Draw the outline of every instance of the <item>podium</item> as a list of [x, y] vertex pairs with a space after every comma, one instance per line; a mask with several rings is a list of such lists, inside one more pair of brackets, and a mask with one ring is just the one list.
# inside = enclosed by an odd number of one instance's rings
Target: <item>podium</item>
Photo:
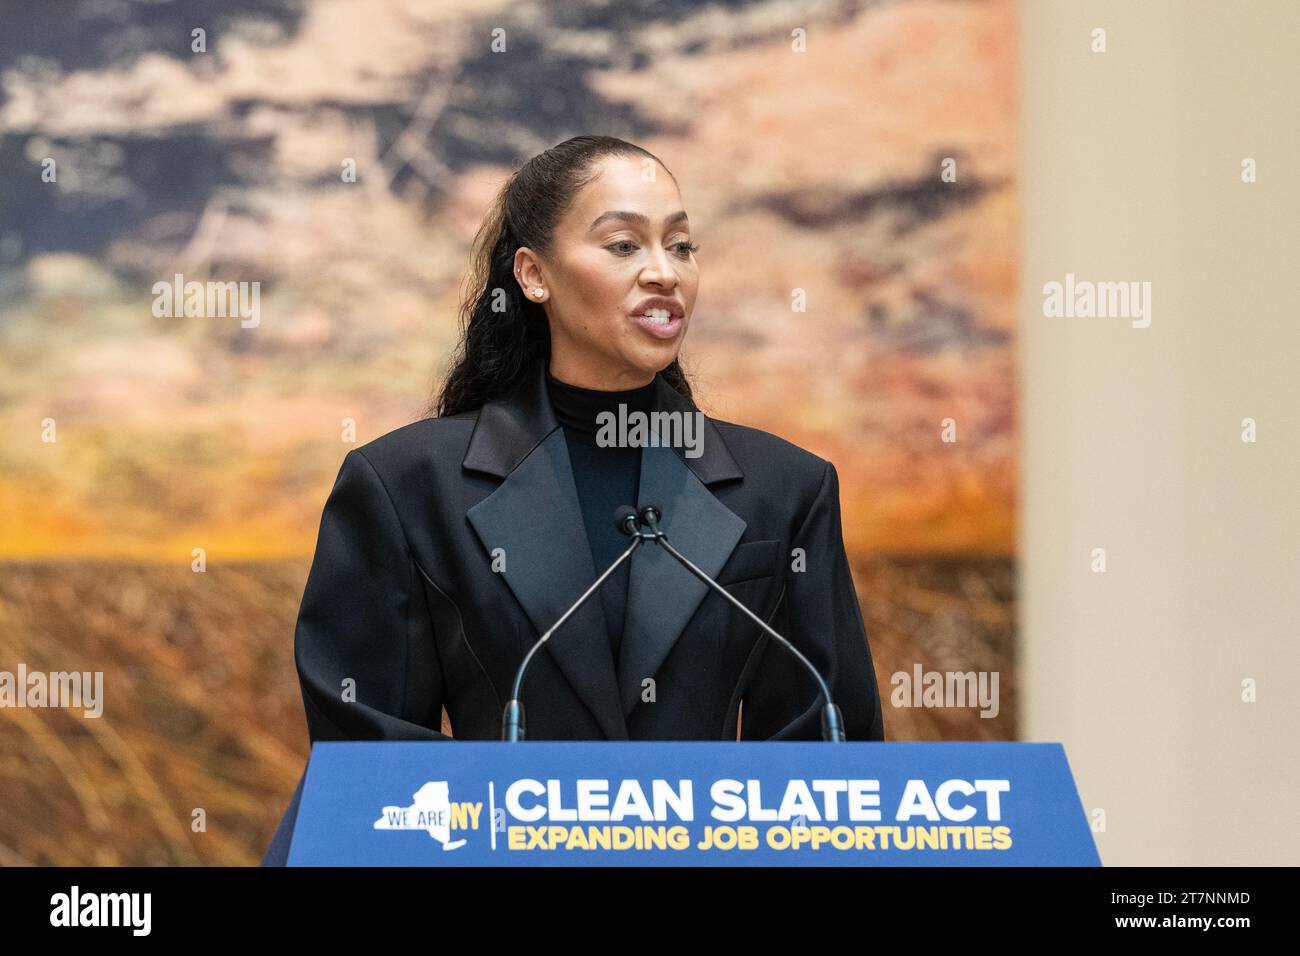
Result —
[[1061, 743], [596, 742], [590, 741], [469, 742], [469, 741], [318, 742], [263, 865], [328, 866], [1100, 866], [1100, 859]]

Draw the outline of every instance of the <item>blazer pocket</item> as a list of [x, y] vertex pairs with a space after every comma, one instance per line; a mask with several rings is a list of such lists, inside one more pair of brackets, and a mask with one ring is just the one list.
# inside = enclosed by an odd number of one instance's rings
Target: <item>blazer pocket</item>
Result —
[[776, 573], [780, 546], [780, 540], [765, 540], [740, 543], [733, 551], [729, 559], [717, 577], [717, 581], [724, 586], [754, 579], [767, 578]]

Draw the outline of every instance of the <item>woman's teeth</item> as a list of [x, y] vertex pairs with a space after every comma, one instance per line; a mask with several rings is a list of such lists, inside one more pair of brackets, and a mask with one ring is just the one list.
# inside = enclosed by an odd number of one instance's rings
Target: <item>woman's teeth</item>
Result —
[[665, 325], [670, 321], [671, 315], [669, 311], [665, 309], [649, 309], [645, 314], [645, 318], [654, 324]]

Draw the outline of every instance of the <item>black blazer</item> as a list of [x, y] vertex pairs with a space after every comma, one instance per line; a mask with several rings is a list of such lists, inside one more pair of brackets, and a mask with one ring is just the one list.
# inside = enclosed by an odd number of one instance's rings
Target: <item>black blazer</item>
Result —
[[[529, 647], [596, 578], [564, 436], [551, 408], [541, 363], [519, 391], [476, 412], [417, 421], [347, 452], [326, 505], [296, 627], [295, 652], [311, 739], [450, 739], [439, 732], [445, 707], [455, 738], [497, 740], [514, 673]], [[524, 687], [527, 739], [726, 740], [742, 739], [820, 739], [820, 704], [815, 685], [789, 655], [658, 547], [648, 542], [632, 554], [621, 661], [613, 662], [599, 600], [594, 595], [533, 660]], [[689, 459], [683, 449], [643, 448], [639, 503], [660, 503], [664, 529], [675, 546], [802, 651], [825, 676], [841, 709], [848, 740], [884, 739], [881, 703], [867, 639], [842, 541], [837, 474], [832, 464], [768, 433], [707, 418], [701, 456]], [[690, 404], [658, 377], [657, 408], [691, 412]], [[794, 549], [803, 549], [805, 570], [792, 570]], [[494, 550], [504, 557], [504, 570], [492, 570]]]

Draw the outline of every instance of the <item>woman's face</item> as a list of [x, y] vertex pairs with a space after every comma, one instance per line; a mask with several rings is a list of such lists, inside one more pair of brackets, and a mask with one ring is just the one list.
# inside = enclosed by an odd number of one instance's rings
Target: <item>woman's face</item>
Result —
[[601, 390], [622, 390], [644, 385], [676, 358], [692, 314], [699, 279], [689, 225], [677, 187], [663, 166], [643, 158], [607, 157], [598, 164], [596, 177], [580, 191], [556, 231], [551, 255], [542, 260], [526, 247], [516, 253], [515, 268], [526, 297], [544, 305], [551, 334], [551, 375], [569, 384]]

